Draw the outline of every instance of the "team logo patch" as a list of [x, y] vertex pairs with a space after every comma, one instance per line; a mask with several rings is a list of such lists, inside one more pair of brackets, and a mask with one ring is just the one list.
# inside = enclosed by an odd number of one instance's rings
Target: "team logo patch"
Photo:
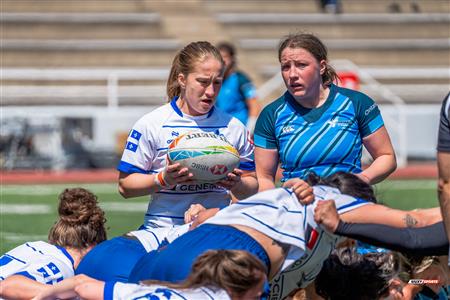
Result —
[[134, 138], [135, 140], [139, 141], [140, 137], [141, 139], [142, 134], [136, 130], [133, 129], [130, 134], [130, 137]]
[[131, 142], [127, 142], [126, 149], [127, 150], [134, 152], [136, 152], [138, 147], [138, 145]]

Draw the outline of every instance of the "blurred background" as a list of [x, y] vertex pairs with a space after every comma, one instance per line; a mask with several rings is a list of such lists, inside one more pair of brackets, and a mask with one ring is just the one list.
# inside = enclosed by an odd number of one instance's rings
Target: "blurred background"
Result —
[[2, 170], [50, 170], [114, 168], [122, 151], [128, 131], [138, 118], [166, 101], [165, 83], [174, 54], [183, 44], [198, 40], [207, 40], [213, 43], [225, 40], [234, 43], [238, 50], [238, 65], [254, 80], [262, 106], [269, 103], [284, 91], [277, 58], [277, 44], [284, 35], [301, 31], [314, 32], [328, 45], [331, 62], [339, 72], [344, 86], [358, 89], [368, 94], [379, 104], [398, 156], [400, 167], [413, 160], [434, 160], [439, 106], [450, 87], [450, 14], [448, 0], [348, 0], [335, 1], [315, 0], [178, 0], [1, 0], [1, 105], [0, 166]]

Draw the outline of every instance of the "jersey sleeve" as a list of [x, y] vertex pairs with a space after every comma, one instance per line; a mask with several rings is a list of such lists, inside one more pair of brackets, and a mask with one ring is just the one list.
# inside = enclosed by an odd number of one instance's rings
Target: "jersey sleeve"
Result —
[[383, 126], [384, 126], [384, 122], [377, 104], [371, 98], [364, 94], [359, 92], [355, 94], [353, 103], [354, 103], [356, 111], [356, 115], [358, 122], [360, 134], [362, 138], [363, 138], [373, 133]]
[[117, 168], [119, 171], [130, 174], [133, 173], [140, 173], [147, 174], [151, 172], [151, 165], [154, 158], [154, 154], [157, 151], [154, 148], [155, 143], [151, 128], [147, 127], [152, 125], [145, 122], [145, 118], [140, 118], [130, 131], [125, 146], [121, 160]]
[[355, 239], [372, 245], [406, 253], [423, 256], [436, 255], [446, 255], [449, 245], [446, 237], [445, 228], [442, 221], [429, 226], [418, 228], [400, 228], [379, 224], [366, 224], [348, 223], [340, 221], [335, 233], [341, 235]]
[[238, 73], [239, 87], [240, 91], [246, 100], [256, 98], [257, 94], [256, 93], [256, 88], [253, 84], [249, 77], [245, 74], [241, 72]]
[[278, 142], [275, 133], [275, 112], [273, 106], [269, 105], [264, 108], [258, 118], [255, 126], [254, 135], [254, 142], [257, 147], [268, 149], [278, 149]]
[[251, 138], [250, 139], [250, 134], [246, 127], [240, 123], [239, 125], [241, 133], [238, 134], [239, 138], [235, 146], [239, 153], [240, 157], [239, 169], [250, 171], [255, 171], [254, 152], [254, 144]]
[[450, 112], [450, 93], [449, 93], [444, 100], [442, 104], [440, 115], [439, 127], [438, 136], [437, 150], [441, 152], [450, 152], [450, 116], [449, 118]]

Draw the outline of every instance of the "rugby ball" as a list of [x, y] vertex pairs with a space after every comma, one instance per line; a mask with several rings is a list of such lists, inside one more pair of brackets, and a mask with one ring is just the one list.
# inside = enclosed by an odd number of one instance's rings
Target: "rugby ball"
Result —
[[187, 167], [194, 176], [194, 180], [198, 182], [208, 182], [213, 183], [223, 179], [239, 165], [240, 157], [238, 151], [228, 142], [224, 136], [217, 135], [213, 133], [200, 131], [186, 133], [179, 136], [169, 145], [167, 154], [169, 162], [174, 163], [180, 163], [180, 166]]

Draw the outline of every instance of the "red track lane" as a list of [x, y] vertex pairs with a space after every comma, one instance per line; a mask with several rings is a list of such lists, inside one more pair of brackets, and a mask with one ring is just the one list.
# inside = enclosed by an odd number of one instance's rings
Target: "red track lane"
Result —
[[[118, 171], [114, 169], [104, 169], [100, 170], [81, 170], [59, 171], [4, 171], [0, 172], [0, 184], [40, 184], [63, 183], [112, 183], [117, 182], [118, 175]], [[397, 169], [389, 178], [392, 179], [437, 179], [437, 168], [435, 163], [430, 163], [428, 164], [411, 164], [404, 168]]]

